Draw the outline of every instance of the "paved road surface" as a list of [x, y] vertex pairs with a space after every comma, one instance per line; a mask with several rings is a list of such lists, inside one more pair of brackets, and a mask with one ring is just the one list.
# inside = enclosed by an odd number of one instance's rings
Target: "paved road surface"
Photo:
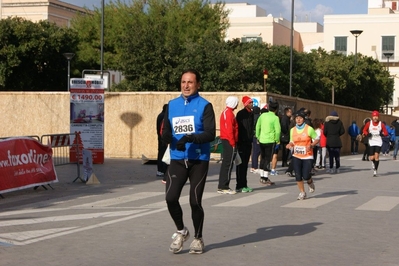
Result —
[[[395, 161], [390, 157], [381, 157], [379, 177], [372, 177], [371, 163], [361, 161], [361, 155], [343, 156], [341, 173], [332, 175], [319, 170], [315, 178], [316, 191], [306, 200], [297, 202], [298, 190], [293, 179], [283, 174], [283, 169], [279, 169], [281, 175], [272, 178], [276, 186], [264, 187], [259, 184], [257, 175], [248, 173], [249, 185], [255, 189], [253, 193], [242, 193], [234, 195], [220, 195], [216, 193], [218, 173], [220, 164], [212, 162], [203, 201], [205, 212], [204, 239], [207, 251], [201, 255], [188, 254], [189, 240], [180, 254], [171, 254], [168, 249], [175, 228], [167, 211], [164, 199], [164, 186], [156, 176], [156, 165], [142, 165], [140, 160], [116, 159], [107, 159], [103, 165], [94, 165], [94, 172], [102, 184], [87, 185], [78, 181], [71, 183], [76, 177], [76, 165], [57, 166], [59, 182], [53, 185], [54, 190], [30, 189], [4, 194], [5, 199], [0, 199], [0, 265], [60, 265], [64, 266], [85, 265], [91, 266], [124, 265], [210, 265], [399, 265], [399, 161]], [[181, 200], [186, 225], [193, 234], [193, 229], [188, 202], [188, 186], [185, 186]], [[230, 186], [235, 187], [235, 172]]]

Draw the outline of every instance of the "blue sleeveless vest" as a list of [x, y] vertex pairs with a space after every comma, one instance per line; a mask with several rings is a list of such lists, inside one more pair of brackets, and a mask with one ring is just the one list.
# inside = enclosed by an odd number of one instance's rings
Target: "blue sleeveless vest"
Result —
[[180, 134], [176, 132], [173, 123], [173, 117], [194, 116], [194, 122], [195, 134], [199, 134], [204, 131], [203, 122], [203, 115], [205, 107], [209, 102], [197, 94], [190, 96], [186, 99], [182, 96], [181, 96], [170, 101], [168, 107], [168, 117], [171, 124], [172, 132], [173, 136], [172, 139], [172, 143], [170, 144], [171, 156], [171, 160], [179, 160], [184, 159], [210, 161], [210, 143], [197, 144], [193, 143], [186, 143], [186, 151], [180, 151], [176, 150], [176, 144], [179, 139], [186, 134]]

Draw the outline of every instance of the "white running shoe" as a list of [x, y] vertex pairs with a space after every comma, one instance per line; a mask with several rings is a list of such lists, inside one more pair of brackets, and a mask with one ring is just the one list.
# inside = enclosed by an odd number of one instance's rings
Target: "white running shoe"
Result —
[[270, 175], [274, 176], [278, 175], [278, 172], [275, 170], [271, 170]]
[[186, 230], [186, 234], [184, 236], [182, 233], [178, 232], [174, 233], [172, 236], [173, 241], [172, 242], [170, 246], [169, 251], [173, 252], [174, 254], [178, 253], [182, 250], [183, 246], [183, 242], [187, 241], [188, 240], [190, 235], [188, 229], [185, 227], [184, 229]]
[[250, 172], [256, 174], [260, 171], [257, 171], [260, 169], [257, 169], [251, 168]]
[[312, 183], [309, 184], [308, 182], [309, 189], [309, 193], [313, 193], [315, 190], [315, 186], [313, 181], [312, 179]]
[[297, 200], [302, 200], [306, 199], [306, 193], [304, 192], [300, 192], [298, 197]]
[[373, 172], [373, 177], [376, 177], [377, 175], [377, 171], [375, 169]]
[[190, 247], [189, 253], [192, 254], [202, 254], [204, 251], [204, 243], [202, 238], [194, 238], [194, 239], [191, 244]]
[[156, 176], [161, 177], [165, 176], [164, 175], [164, 173], [159, 171], [157, 171]]
[[218, 189], [217, 193], [218, 192], [220, 194], [230, 194], [230, 195], [238, 193], [235, 191], [237, 190], [227, 189]]

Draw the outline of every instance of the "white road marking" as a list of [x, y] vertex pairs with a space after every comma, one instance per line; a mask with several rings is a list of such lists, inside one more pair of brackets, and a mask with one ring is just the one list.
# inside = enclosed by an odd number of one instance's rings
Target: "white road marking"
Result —
[[75, 208], [94, 207], [104, 207], [121, 204], [130, 202], [157, 196], [166, 194], [163, 192], [140, 192], [142, 193], [137, 193], [129, 195], [114, 198], [106, 199], [89, 203], [74, 206]]
[[167, 208], [162, 208], [143, 213], [141, 213], [125, 217], [118, 219], [105, 222], [97, 224], [79, 228], [74, 229], [67, 231], [63, 231], [49, 235], [28, 240], [24, 241], [18, 241], [2, 239], [0, 237], [0, 242], [6, 243], [14, 245], [24, 245], [31, 244], [37, 242], [54, 238], [70, 234], [88, 230], [113, 224], [130, 220], [136, 218], [155, 213], [161, 212], [167, 210]]
[[[141, 209], [139, 210], [126, 211], [110, 212], [91, 213], [71, 215], [53, 216], [40, 218], [20, 219], [0, 221], [0, 227], [8, 226], [21, 225], [25, 225], [42, 223], [47, 222], [53, 222], [66, 221], [77, 220], [97, 218], [104, 217], [109, 217], [126, 216], [131, 215], [137, 213], [146, 211], [146, 209]], [[58, 209], [61, 210], [63, 209]]]
[[[96, 201], [64, 208], [51, 208], [29, 209], [9, 211], [0, 214], [0, 216], [16, 216], [24, 214], [48, 212], [63, 212], [67, 210], [85, 209], [89, 207], [93, 210], [100, 208], [109, 209], [113, 208], [115, 211], [106, 211], [80, 214], [45, 217], [34, 218], [36, 219], [19, 217], [4, 221], [0, 221], [0, 226], [6, 227], [8, 226], [38, 224], [45, 222], [59, 222], [75, 220], [82, 220], [95, 218], [118, 217], [122, 217], [104, 222], [81, 227], [71, 227], [51, 228], [43, 230], [37, 230], [10, 232], [0, 233], [0, 244], [21, 245], [25, 245], [34, 243], [87, 230], [94, 229], [113, 224], [126, 221], [160, 212], [167, 211], [166, 202], [162, 201], [140, 206], [125, 207], [115, 206], [121, 204], [157, 196], [163, 195], [165, 192], [142, 192], [140, 193]], [[235, 198], [226, 202], [214, 205], [211, 207], [246, 207], [288, 194], [286, 193], [251, 193], [239, 198]], [[399, 203], [399, 197], [376, 197], [368, 202], [355, 209], [358, 210], [389, 211], [396, 207]], [[280, 207], [299, 208], [316, 208], [347, 196], [345, 194], [331, 197], [312, 197], [302, 201], [296, 201]], [[226, 197], [215, 192], [213, 193], [209, 192], [203, 194], [203, 200], [218, 197]], [[180, 204], [189, 204], [189, 195], [180, 198]], [[124, 211], [120, 209], [135, 208]]]
[[[12, 211], [8, 211], [6, 212], [0, 213], [0, 217], [3, 216], [9, 216], [23, 214], [27, 214], [38, 213], [47, 212], [58, 211], [62, 209], [59, 208], [42, 208], [38, 209], [25, 209]], [[67, 207], [61, 210], [69, 209]]]
[[399, 197], [379, 196], [378, 196], [355, 209], [358, 210], [381, 211], [389, 211], [391, 210], [399, 204]]
[[0, 239], [13, 239], [17, 241], [24, 241], [33, 238], [40, 237], [46, 235], [48, 235], [59, 232], [71, 230], [76, 228], [78, 227], [68, 227], [64, 228], [55, 228], [42, 230], [38, 230], [26, 231], [18, 232], [4, 233], [0, 234]]
[[222, 203], [214, 205], [212, 206], [215, 207], [245, 207], [262, 202], [275, 198], [276, 198], [284, 195], [288, 193], [254, 193], [242, 198], [241, 198]]
[[304, 200], [298, 200], [294, 202], [284, 205], [281, 207], [298, 208], [316, 208], [334, 201], [344, 197], [346, 197], [346, 195], [342, 195], [338, 196], [328, 197], [324, 198], [320, 197], [316, 198], [314, 197], [308, 198]]

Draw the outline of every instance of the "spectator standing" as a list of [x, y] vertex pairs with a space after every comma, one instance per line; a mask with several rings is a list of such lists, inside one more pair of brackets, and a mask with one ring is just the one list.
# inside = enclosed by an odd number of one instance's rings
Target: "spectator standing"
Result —
[[[322, 148], [320, 145], [320, 140], [318, 143], [313, 145], [314, 146], [314, 150], [313, 153], [315, 161], [314, 162], [314, 167], [318, 169], [321, 169], [322, 167], [322, 162], [324, 158], [322, 156]], [[321, 140], [320, 139], [322, 134], [323, 134], [321, 126], [322, 126], [321, 119], [314, 119], [313, 122], [315, 133], [316, 131], [317, 139]]]
[[[323, 132], [326, 137], [327, 141], [327, 148], [329, 155], [329, 169], [326, 171], [329, 173], [339, 173], [340, 163], [340, 152], [342, 144], [340, 137], [345, 133], [345, 129], [342, 122], [339, 117], [336, 111], [332, 111], [329, 116], [326, 117], [324, 126], [324, 130]], [[335, 160], [335, 171], [333, 168]]]
[[357, 138], [357, 136], [361, 133], [359, 128], [356, 123], [356, 121], [352, 121], [352, 123], [348, 128], [348, 134], [350, 135], [351, 141], [351, 154], [353, 155], [358, 154], [358, 146], [359, 142]]
[[391, 124], [389, 133], [390, 137], [390, 149], [393, 149], [395, 144], [396, 137], [396, 133], [395, 129]]
[[385, 121], [382, 121], [382, 123], [386, 130], [388, 134], [387, 136], [382, 136], [382, 143], [381, 152], [383, 156], [388, 156], [390, 148], [390, 133], [391, 129], [389, 125], [387, 125]]
[[288, 158], [290, 150], [286, 148], [287, 144], [289, 143], [290, 129], [290, 125], [292, 113], [292, 109], [288, 107], [284, 108], [284, 113], [281, 119], [281, 136], [280, 141], [282, 152], [282, 167], [287, 167], [288, 165]]
[[393, 159], [396, 160], [399, 148], [399, 119], [395, 120], [390, 124], [394, 127], [395, 131], [395, 142], [394, 146]]
[[157, 164], [157, 171], [156, 175], [159, 177], [163, 177], [163, 183], [166, 183], [165, 176], [166, 171], [167, 167], [167, 164], [162, 161], [163, 156], [167, 148], [167, 144], [164, 143], [162, 139], [162, 127], [165, 113], [168, 105], [164, 104], [161, 112], [158, 114], [156, 122], [157, 135], [158, 143]]
[[303, 108], [303, 111], [306, 115], [305, 120], [305, 124], [309, 125], [309, 126], [313, 127], [312, 120], [310, 117], [311, 115], [311, 110], [306, 108]]
[[256, 106], [253, 107], [254, 123], [254, 133], [252, 145], [251, 165], [251, 169], [250, 172], [253, 173], [257, 173], [259, 168], [259, 167], [260, 147], [255, 135], [255, 129], [256, 123], [260, 115], [260, 111], [261, 111], [260, 107]]
[[[278, 173], [276, 169], [278, 160], [278, 153], [280, 149], [280, 142], [275, 145], [273, 152], [271, 164], [271, 169], [270, 174], [271, 176], [275, 176], [279, 174]], [[278, 109], [273, 112], [279, 117], [279, 121], [280, 121], [280, 117], [278, 115]], [[281, 138], [281, 121], [280, 123], [280, 140]]]
[[385, 127], [381, 121], [379, 121], [379, 111], [372, 111], [372, 118], [365, 126], [363, 130], [363, 135], [368, 137], [369, 145], [369, 158], [372, 162], [373, 174], [374, 177], [377, 176], [377, 173], [379, 165], [379, 155], [381, 151], [382, 141], [382, 136], [388, 136], [388, 132], [387, 132]]
[[220, 137], [222, 144], [223, 149], [222, 156], [222, 161], [219, 174], [219, 180], [217, 193], [222, 194], [235, 194], [237, 191], [230, 189], [231, 174], [233, 167], [236, 154], [236, 146], [238, 139], [238, 127], [234, 112], [237, 107], [238, 103], [238, 98], [234, 96], [229, 96], [226, 100], [226, 107], [223, 111], [220, 116]]
[[260, 176], [260, 183], [268, 186], [275, 184], [269, 178], [270, 166], [272, 159], [273, 153], [276, 146], [280, 141], [281, 128], [278, 116], [275, 116], [279, 106], [277, 102], [269, 102], [269, 112], [264, 112], [259, 118], [256, 125], [256, 136], [260, 144], [261, 150]]
[[184, 71], [181, 76], [180, 84], [181, 92], [180, 96], [170, 101], [165, 115], [162, 137], [165, 142], [170, 144], [171, 158], [171, 162], [167, 170], [166, 187], [166, 195], [165, 197], [169, 213], [175, 224], [177, 231], [172, 237], [173, 240], [169, 248], [172, 253], [179, 253], [183, 247], [183, 242], [187, 241], [189, 237], [189, 230], [184, 226], [183, 213], [179, 200], [182, 190], [188, 179], [190, 180], [189, 202], [191, 209], [191, 215], [195, 231], [193, 243], [191, 243], [189, 253], [199, 254], [204, 252], [204, 244], [202, 235], [204, 220], [204, 211], [202, 205], [202, 198], [209, 167], [210, 153], [210, 143], [215, 139], [216, 133], [216, 129], [215, 116], [212, 104], [198, 94], [201, 83], [201, 78], [199, 72], [193, 69], [189, 69]]
[[237, 182], [236, 187], [236, 191], [245, 192], [252, 192], [252, 188], [249, 188], [247, 184], [247, 179], [248, 165], [251, 154], [252, 149], [252, 145], [254, 133], [254, 118], [252, 110], [253, 106], [253, 100], [247, 96], [242, 97], [242, 101], [244, 108], [240, 110], [237, 114], [236, 118], [238, 125], [238, 136], [237, 149], [242, 161], [239, 165], [236, 166], [236, 180]]
[[321, 119], [321, 125], [320, 130], [321, 128], [320, 140], [319, 144], [321, 148], [321, 158], [322, 156], [321, 163], [321, 169], [326, 169], [327, 151], [327, 139], [325, 135], [324, 134], [324, 119]]

